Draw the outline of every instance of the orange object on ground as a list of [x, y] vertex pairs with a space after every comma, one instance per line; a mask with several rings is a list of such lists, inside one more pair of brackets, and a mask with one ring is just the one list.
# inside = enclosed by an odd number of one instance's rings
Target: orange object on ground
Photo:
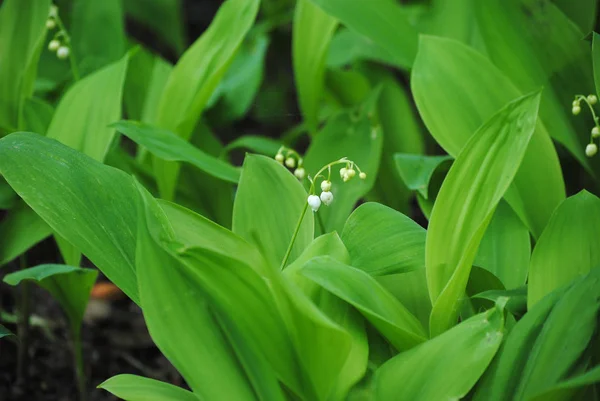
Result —
[[95, 299], [111, 300], [115, 300], [123, 298], [124, 294], [117, 286], [112, 283], [108, 282], [100, 282], [95, 284], [91, 292], [91, 297]]

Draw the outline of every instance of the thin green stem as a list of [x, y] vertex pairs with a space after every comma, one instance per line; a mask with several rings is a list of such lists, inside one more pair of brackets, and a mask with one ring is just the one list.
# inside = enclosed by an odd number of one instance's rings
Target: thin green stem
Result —
[[87, 397], [86, 392], [86, 384], [84, 367], [83, 356], [82, 344], [81, 337], [81, 327], [72, 327], [73, 347], [73, 351], [75, 366], [74, 364], [78, 388], [79, 391], [80, 401], [85, 401]]
[[64, 37], [65, 41], [69, 48], [69, 58], [71, 69], [71, 71], [75, 81], [78, 81], [80, 78], [80, 76], [77, 65], [76, 60], [71, 42], [71, 39], [60, 17], [61, 16], [56, 15], [55, 20], [59, 29], [58, 34], [60, 34]]
[[280, 267], [280, 271], [284, 269], [291, 253], [294, 244], [301, 226], [303, 220], [305, 215], [308, 208], [308, 203], [306, 202], [305, 201], [304, 206], [294, 232], [287, 250]]
[[[27, 352], [29, 343], [28, 339], [29, 335], [30, 300], [30, 290], [31, 284], [25, 280], [20, 286], [18, 300], [18, 314], [17, 329], [19, 340], [20, 338], [17, 359], [17, 377], [20, 379], [26, 379], [25, 370], [27, 363]], [[27, 263], [25, 254], [22, 254], [20, 258], [20, 268], [24, 270], [27, 266]]]

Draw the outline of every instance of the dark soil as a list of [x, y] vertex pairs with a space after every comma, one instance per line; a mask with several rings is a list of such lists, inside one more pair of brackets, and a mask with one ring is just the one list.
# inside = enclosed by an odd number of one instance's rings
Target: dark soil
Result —
[[[91, 300], [82, 333], [85, 370], [87, 381], [87, 401], [105, 401], [118, 399], [107, 392], [95, 387], [114, 375], [129, 373], [152, 378], [181, 386], [186, 386], [178, 373], [154, 345], [148, 333], [139, 307], [127, 299], [113, 301]], [[79, 399], [74, 371], [72, 347], [65, 316], [56, 301], [42, 289], [31, 285], [32, 296], [31, 325], [26, 345], [27, 357], [22, 377], [17, 376], [18, 344], [7, 340], [0, 341], [0, 401], [70, 401]], [[12, 287], [1, 286], [5, 311], [15, 312], [14, 300], [17, 295]], [[3, 323], [12, 332], [17, 333], [17, 325], [6, 323], [6, 316]]]

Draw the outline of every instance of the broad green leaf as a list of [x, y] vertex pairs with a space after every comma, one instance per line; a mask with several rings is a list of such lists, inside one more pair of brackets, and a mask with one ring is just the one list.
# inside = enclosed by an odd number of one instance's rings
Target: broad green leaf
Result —
[[315, 136], [304, 157], [304, 163], [307, 173], [314, 175], [321, 168], [331, 162], [346, 157], [356, 163], [367, 176], [364, 181], [356, 178], [344, 183], [340, 177], [339, 169], [345, 165], [336, 165], [331, 172], [332, 192], [334, 199], [330, 207], [323, 206], [319, 209], [318, 214], [324, 226], [326, 232], [336, 230], [340, 233], [347, 218], [354, 208], [358, 200], [368, 192], [374, 184], [379, 165], [383, 141], [381, 127], [374, 116], [377, 97], [380, 91], [375, 89], [364, 103], [354, 109], [342, 112], [332, 117], [324, 128]]
[[12, 286], [16, 286], [23, 281], [33, 281], [52, 294], [53, 298], [58, 301], [68, 317], [69, 323], [73, 331], [79, 331], [89, 298], [92, 287], [96, 281], [97, 271], [92, 269], [84, 269], [67, 265], [49, 264], [45, 264], [34, 267], [25, 269], [9, 274], [4, 277], [4, 282]]
[[564, 380], [587, 350], [597, 325], [597, 315], [600, 304], [599, 300], [600, 290], [599, 269], [594, 269], [587, 276], [578, 278], [568, 285], [549, 294], [528, 311], [524, 316], [512, 329], [493, 363], [478, 385], [474, 400], [498, 401], [510, 399], [515, 401], [528, 400], [539, 393], [550, 389]]
[[198, 399], [193, 393], [170, 384], [147, 378], [129, 374], [121, 374], [111, 378], [98, 385], [97, 388], [103, 389], [123, 400], [128, 401], [198, 401]]
[[[343, 109], [356, 106], [365, 100], [372, 88], [366, 77], [358, 71], [350, 69], [330, 69], [326, 72], [325, 81], [327, 92], [327, 104], [332, 110]], [[321, 111], [321, 115], [325, 114]]]
[[426, 230], [420, 226], [408, 217], [386, 206], [376, 203], [367, 203], [358, 207], [350, 216], [346, 222], [341, 236], [350, 255], [351, 265], [374, 276], [404, 273], [419, 269], [423, 269], [425, 265], [425, 246]]
[[[298, 375], [293, 348], [266, 283], [249, 265], [218, 252], [181, 243], [175, 239], [170, 223], [155, 201], [145, 190], [140, 188], [144, 204], [139, 221], [136, 259], [143, 310], [152, 336], [157, 344], [183, 375], [190, 386], [200, 397], [209, 399], [224, 397], [231, 399], [282, 399], [275, 374], [293, 389], [298, 389]], [[237, 338], [240, 342], [228, 345], [225, 337], [220, 334], [222, 328], [230, 338]], [[253, 395], [253, 383], [258, 394]], [[236, 353], [241, 364], [237, 366]], [[194, 316], [192, 324], [188, 316]], [[250, 376], [247, 381], [244, 371]]]
[[84, 76], [121, 59], [125, 53], [126, 49], [125, 24], [122, 2], [118, 0], [105, 0], [101, 1], [91, 0], [75, 0], [72, 7], [70, 35], [71, 37], [73, 54], [77, 60], [79, 73]]
[[486, 299], [490, 301], [497, 302], [503, 297], [508, 299], [506, 302], [505, 309], [514, 315], [519, 317], [525, 314], [527, 310], [527, 286], [523, 286], [516, 289], [508, 290], [488, 290], [471, 296], [471, 298], [478, 299]]
[[185, 49], [184, 17], [183, 13], [182, 0], [123, 0], [123, 6], [126, 14], [141, 24], [153, 30], [158, 34], [155, 37], [157, 41], [163, 42], [168, 45], [178, 55], [182, 53]]
[[313, 134], [317, 129], [317, 125], [319, 121], [319, 110], [321, 105], [324, 82], [325, 63], [330, 42], [338, 21], [309, 0], [297, 0], [293, 22], [292, 47], [294, 74], [298, 95], [299, 105], [309, 129]]
[[540, 105], [540, 118], [551, 136], [566, 147], [585, 168], [591, 169], [584, 153], [585, 146], [589, 138], [588, 129], [583, 119], [574, 119], [567, 99], [582, 90], [591, 90], [592, 76], [589, 55], [589, 45], [582, 40], [585, 34], [563, 14], [553, 2], [548, 0], [540, 2], [533, 0], [491, 0], [484, 3], [478, 1], [473, 3], [486, 52], [490, 59], [517, 87], [523, 94], [545, 86]]
[[389, 54], [386, 58], [393, 60], [395, 65], [404, 68], [409, 68], [414, 60], [417, 50], [417, 42], [418, 32], [411, 20], [411, 14], [409, 10], [389, 0], [381, 0], [369, 1], [363, 0], [350, 2], [343, 0], [309, 0], [313, 3], [338, 20], [352, 30], [374, 42]]
[[46, 133], [54, 114], [54, 108], [50, 104], [43, 100], [35, 97], [26, 99], [24, 106], [23, 113], [25, 128], [27, 131], [34, 132], [44, 135]]
[[234, 183], [238, 182], [240, 174], [237, 168], [222, 160], [216, 158], [204, 152], [170, 131], [135, 121], [121, 121], [111, 125], [111, 127], [122, 133], [135, 142], [143, 146], [156, 156], [162, 159], [172, 161], [183, 161], [191, 164], [210, 175], [223, 180]]
[[5, 338], [9, 339], [16, 340], [16, 336], [9, 330], [7, 328], [0, 324], [0, 339]]
[[266, 157], [248, 154], [245, 159], [234, 205], [232, 230], [258, 249], [272, 268], [277, 268], [281, 266], [285, 255], [301, 215], [304, 216], [287, 263], [293, 262], [312, 241], [314, 234], [314, 219], [310, 210], [305, 213], [307, 206], [307, 194], [298, 181], [289, 171], [274, 160]]
[[578, 389], [600, 382], [600, 366], [597, 366], [584, 373], [560, 382], [549, 389], [529, 399], [532, 401], [567, 401], [573, 399], [573, 395], [577, 392]]
[[502, 309], [497, 306], [495, 308], [465, 321], [443, 334], [394, 357], [377, 370], [374, 382], [374, 400], [405, 400], [420, 401], [443, 400], [457, 400], [463, 398], [475, 384], [495, 355], [502, 340], [504, 320]]
[[33, 246], [52, 234], [52, 229], [29, 207], [24, 202], [19, 202], [0, 223], [0, 262], [0, 266], [4, 265], [28, 250]]
[[50, 4], [50, 0], [4, 0], [0, 9], [0, 47], [2, 54], [0, 61], [0, 137], [8, 132], [20, 129], [24, 129], [23, 110], [25, 100], [33, 95], [34, 83], [37, 71], [37, 66], [46, 32], [45, 24], [48, 17]]
[[261, 136], [247, 135], [248, 136], [243, 136], [236, 139], [225, 146], [223, 153], [226, 154], [237, 149], [247, 149], [255, 153], [256, 153], [271, 157], [275, 157], [278, 151], [281, 147], [281, 142], [275, 139]]
[[[330, 381], [329, 388], [333, 387], [329, 399], [345, 399], [347, 393], [364, 375], [367, 368], [368, 356], [368, 344], [363, 317], [350, 305], [324, 289], [301, 273], [303, 266], [313, 258], [319, 256], [330, 256], [343, 263], [349, 263], [350, 259], [349, 254], [339, 236], [334, 232], [317, 237], [294, 262], [283, 271], [283, 275], [295, 283], [306, 295], [326, 316], [346, 331], [351, 336], [351, 346], [349, 350], [342, 347], [327, 347], [327, 353], [317, 347], [307, 347], [303, 349], [316, 354], [308, 358], [315, 361], [311, 369], [306, 368], [314, 381]], [[345, 362], [342, 368], [342, 363], [335, 367], [335, 363]], [[315, 335], [307, 333], [311, 339]], [[338, 332], [338, 345], [341, 345]]]
[[398, 172], [409, 189], [417, 191], [426, 199], [428, 199], [429, 193], [429, 183], [436, 169], [442, 164], [451, 164], [452, 157], [448, 156], [428, 156], [411, 154], [395, 153], [394, 158]]
[[158, 347], [183, 376], [187, 383], [198, 396], [208, 399], [224, 397], [235, 399], [255, 399], [250, 384], [218, 325], [214, 311], [209, 304], [205, 293], [201, 292], [186, 273], [181, 261], [176, 258], [166, 250], [152, 237], [153, 233], [167, 240], [173, 236], [165, 216], [161, 216], [155, 201], [148, 194], [143, 194], [138, 210], [137, 243], [135, 260], [139, 284], [141, 304], [147, 326], [154, 341]]
[[63, 97], [58, 105], [46, 136], [59, 141], [99, 161], [103, 160], [107, 153], [115, 133], [114, 129], [107, 126], [120, 119], [122, 111], [121, 101], [123, 88], [128, 64], [129, 54], [120, 60], [99, 70], [77, 82], [71, 87]]
[[265, 58], [269, 43], [269, 37], [264, 33], [257, 33], [249, 35], [240, 48], [227, 72], [212, 96], [207, 107], [215, 106], [208, 115], [211, 124], [224, 124], [242, 118], [248, 111], [252, 105], [263, 80], [265, 65]]
[[518, 99], [508, 104], [481, 127], [467, 143], [455, 161], [443, 183], [432, 211], [427, 233], [425, 262], [430, 296], [433, 306], [430, 329], [433, 336], [441, 333], [455, 324], [461, 299], [464, 294], [472, 263], [476, 255], [477, 249], [496, 207], [516, 174], [524, 155], [535, 127], [540, 96], [539, 92]]
[[600, 198], [584, 190], [564, 201], [556, 210], [534, 248], [529, 268], [528, 303], [529, 309], [547, 294], [572, 281], [575, 277], [586, 274], [600, 263], [600, 249], [596, 241], [600, 236]]
[[[414, 96], [422, 118], [437, 142], [453, 157], [457, 156], [470, 138], [480, 126], [507, 103], [522, 94], [491, 62], [482, 55], [458, 42], [446, 39], [426, 36], [420, 38], [419, 52], [413, 68], [411, 83]], [[543, 124], [539, 121], [532, 139], [513, 184], [506, 194], [506, 200], [525, 223], [536, 238], [540, 235], [553, 210], [564, 198], [565, 189], [557, 154]], [[483, 95], [480, 88], [489, 88]]]
[[[228, 0], [223, 3], [209, 27], [195, 43], [186, 51], [173, 69], [163, 91], [157, 111], [156, 125], [173, 132], [185, 140], [189, 139], [210, 97], [224, 75], [243, 39], [253, 23], [259, 8], [259, 0]], [[179, 168], [176, 164], [155, 159], [155, 173], [162, 198], [169, 200], [173, 198]], [[231, 21], [237, 21], [232, 26]]]
[[368, 198], [382, 203], [403, 212], [409, 212], [410, 208], [409, 204], [411, 195], [398, 173], [394, 160], [394, 154], [398, 152], [414, 154], [422, 154], [425, 148], [424, 137], [421, 125], [417, 118], [414, 107], [405, 87], [401, 85], [391, 71], [369, 64], [368, 66], [358, 69], [368, 77], [373, 85], [381, 85], [381, 91], [377, 106], [377, 114], [383, 130], [383, 141], [381, 158], [375, 185]]
[[423, 268], [411, 271], [407, 273], [393, 274], [382, 276], [375, 276], [376, 280], [387, 290], [392, 294], [414, 315], [418, 318], [424, 328], [428, 331], [429, 325], [429, 319], [432, 307], [428, 292], [426, 276], [424, 265], [424, 255], [423, 258]]
[[134, 200], [137, 194], [132, 177], [119, 170], [106, 166], [77, 151], [54, 140], [30, 133], [14, 133], [0, 140], [0, 172], [19, 195], [52, 229], [72, 244], [91, 260], [98, 268], [133, 300], [138, 303], [137, 286], [135, 272], [135, 230], [137, 218]]
[[326, 63], [328, 67], [341, 67], [359, 60], [370, 60], [391, 65], [395, 64], [394, 60], [386, 50], [368, 38], [348, 29], [342, 28], [335, 33], [331, 41], [327, 57]]
[[501, 201], [495, 211], [492, 219], [481, 241], [474, 264], [489, 271], [501, 280], [506, 289], [514, 289], [525, 284], [528, 273], [531, 250], [531, 243], [528, 229], [506, 202]]
[[373, 278], [363, 271], [347, 265], [327, 256], [323, 256], [312, 259], [299, 272], [355, 307], [387, 338], [394, 347], [400, 351], [407, 350], [426, 340], [426, 333], [419, 321], [395, 298], [388, 292]]

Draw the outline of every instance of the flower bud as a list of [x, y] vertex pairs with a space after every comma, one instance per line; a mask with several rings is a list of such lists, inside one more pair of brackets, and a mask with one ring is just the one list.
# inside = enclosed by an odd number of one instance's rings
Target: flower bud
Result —
[[313, 212], [317, 212], [321, 204], [321, 199], [316, 195], [309, 195], [307, 201]]
[[576, 105], [578, 106], [573, 106], [572, 110], [572, 114], [574, 115], [578, 115], [581, 111], [581, 110], [580, 106]]
[[281, 153], [277, 153], [275, 157], [275, 160], [281, 163], [283, 163], [284, 159], [284, 157]]
[[295, 159], [291, 157], [288, 157], [285, 161], [285, 165], [290, 168], [294, 168], [296, 164]]
[[51, 5], [49, 11], [49, 17], [53, 18], [57, 16], [58, 14], [58, 7], [55, 5]]
[[294, 175], [299, 179], [302, 180], [305, 176], [305, 170], [303, 167], [299, 167], [294, 171]]
[[46, 24], [46, 28], [49, 29], [54, 29], [56, 27], [56, 23], [55, 20], [50, 18], [51, 19], [47, 19]]
[[329, 206], [333, 200], [333, 195], [332, 193], [328, 191], [323, 191], [320, 196], [320, 200], [327, 206]]
[[327, 180], [325, 180], [321, 182], [321, 187], [322, 191], [330, 191], [331, 187], [331, 181]]
[[347, 173], [348, 169], [345, 168], [345, 167], [340, 169], [340, 177], [345, 181], [347, 181]]
[[597, 103], [598, 100], [596, 96], [592, 94], [591, 94], [587, 96], [587, 100], [589, 104], [593, 105]]
[[578, 106], [579, 106], [580, 102], [579, 104], [579, 99], [578, 101], [577, 99], [573, 101], [572, 104], [573, 107]]
[[356, 173], [355, 170], [351, 169], [348, 169], [347, 172], [348, 179], [350, 179], [354, 177]]
[[62, 60], [63, 60], [69, 57], [70, 51], [70, 49], [66, 46], [60, 46], [57, 50], [57, 57]]
[[48, 47], [49, 50], [55, 52], [53, 51], [57, 51], [60, 46], [60, 42], [58, 40], [54, 39], [49, 42]]
[[594, 126], [591, 131], [591, 134], [593, 138], [597, 138], [600, 137], [600, 128], [598, 126]]
[[367, 176], [365, 172], [360, 172], [359, 177], [360, 179], [365, 180]]
[[595, 143], [591, 143], [587, 145], [585, 151], [586, 156], [591, 157], [593, 157], [598, 152], [598, 148], [596, 144]]

